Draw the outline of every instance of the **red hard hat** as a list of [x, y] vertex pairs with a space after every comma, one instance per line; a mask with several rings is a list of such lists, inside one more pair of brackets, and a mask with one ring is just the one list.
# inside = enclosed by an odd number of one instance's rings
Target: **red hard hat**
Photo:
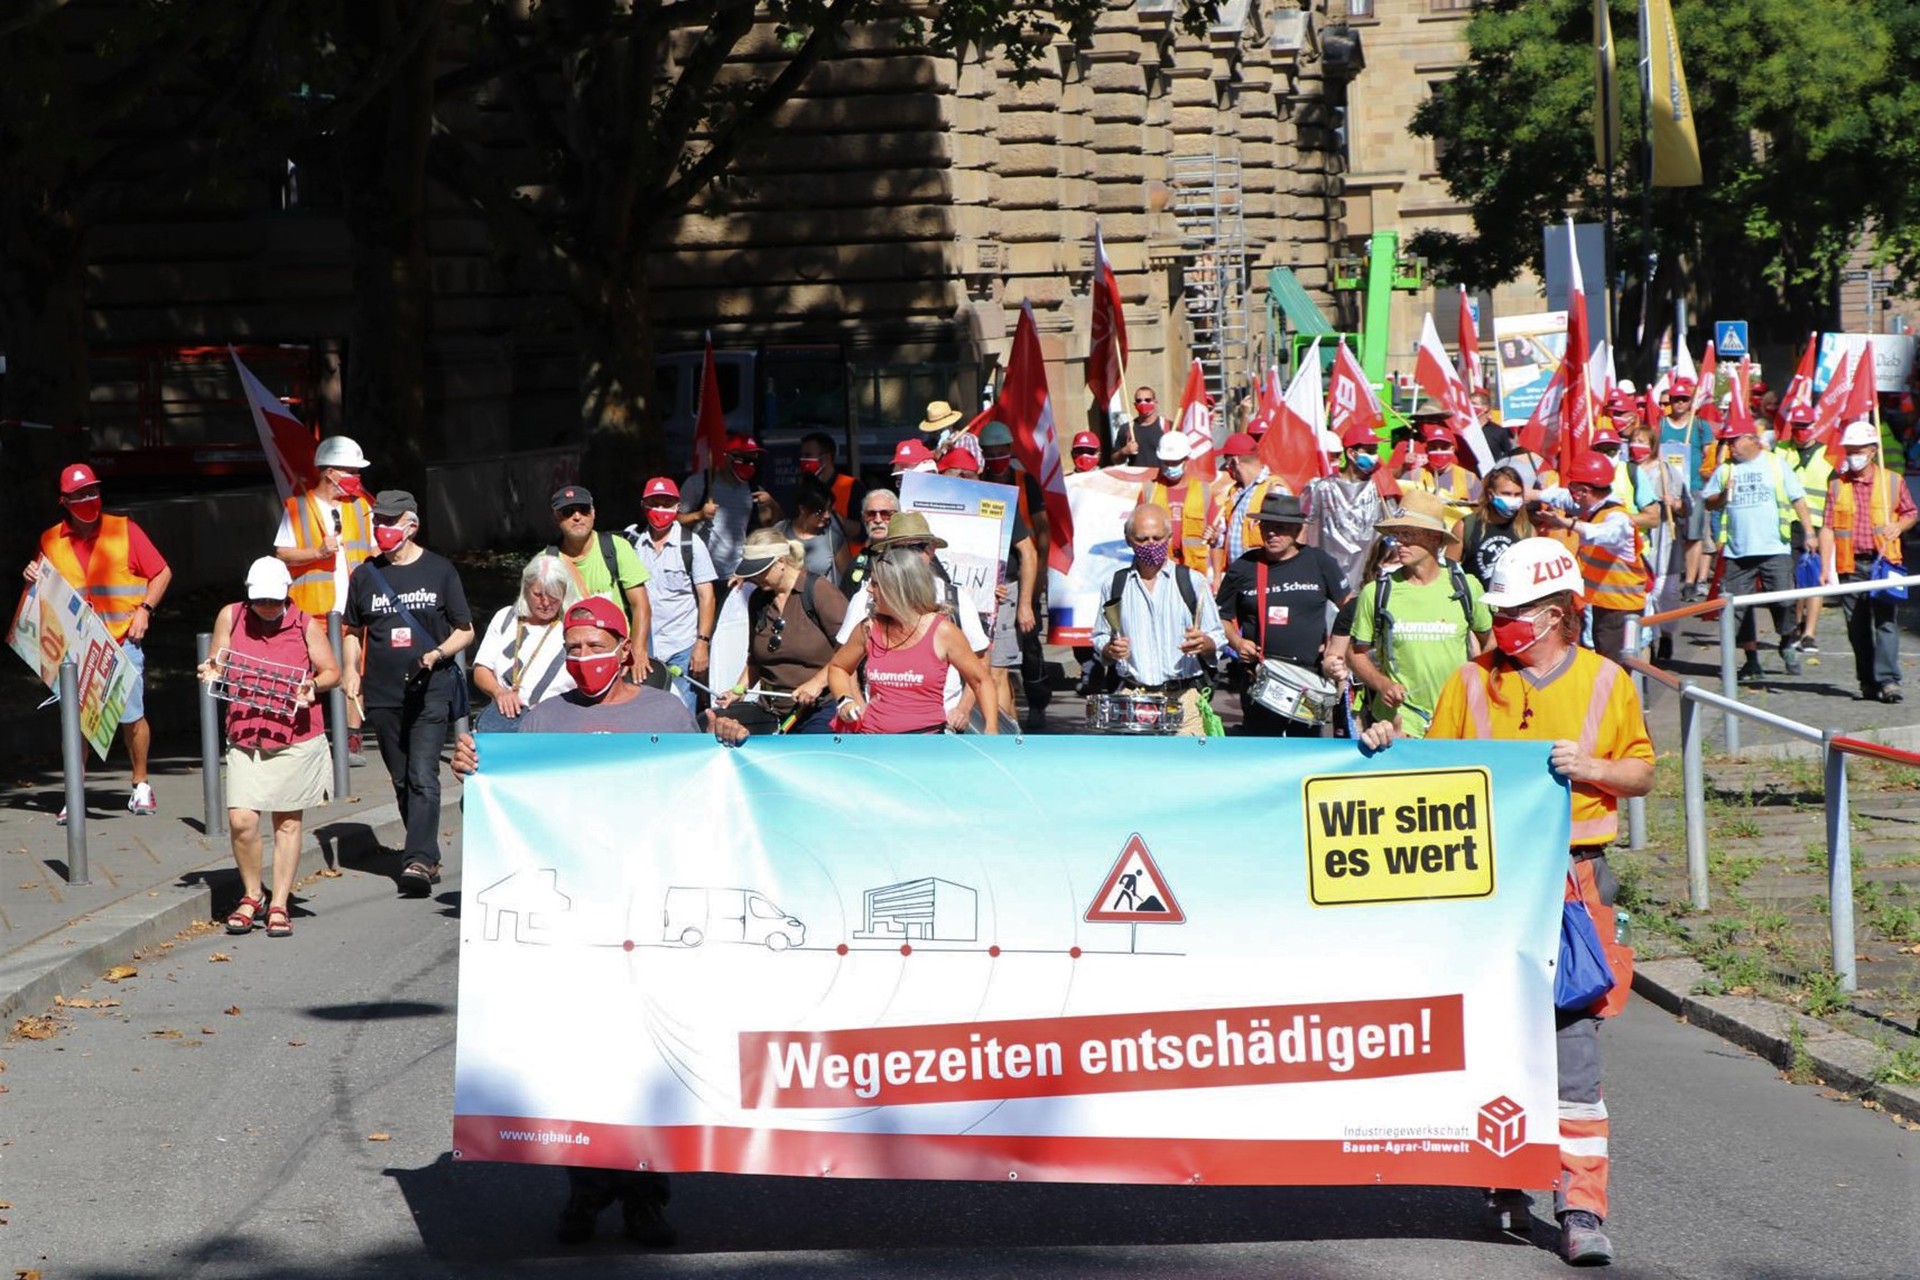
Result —
[[1619, 434], [1609, 425], [1602, 424], [1595, 427], [1592, 433], [1590, 444], [1596, 448], [1603, 444], [1619, 445], [1623, 443]]
[[1580, 455], [1570, 464], [1562, 478], [1562, 482], [1569, 485], [1577, 483], [1601, 489], [1611, 489], [1615, 478], [1615, 465], [1613, 461], [1597, 453], [1585, 452]]
[[1666, 393], [1668, 399], [1679, 398], [1690, 398], [1696, 390], [1696, 385], [1693, 379], [1682, 376], [1673, 378]]

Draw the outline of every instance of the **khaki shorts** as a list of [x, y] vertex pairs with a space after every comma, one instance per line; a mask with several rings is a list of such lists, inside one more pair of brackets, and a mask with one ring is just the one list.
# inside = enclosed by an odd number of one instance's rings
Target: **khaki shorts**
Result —
[[324, 804], [331, 797], [332, 767], [327, 737], [323, 734], [297, 744], [264, 752], [231, 746], [226, 753], [226, 803], [229, 808], [273, 812], [297, 812]]

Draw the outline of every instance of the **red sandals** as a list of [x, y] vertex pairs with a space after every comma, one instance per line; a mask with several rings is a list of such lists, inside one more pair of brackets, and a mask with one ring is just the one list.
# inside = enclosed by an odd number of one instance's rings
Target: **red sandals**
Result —
[[268, 907], [265, 934], [270, 938], [282, 938], [291, 936], [292, 930], [287, 906], [276, 906]]
[[258, 918], [265, 905], [260, 899], [250, 896], [243, 896], [232, 913], [225, 919], [225, 931], [231, 935], [246, 935], [261, 924]]

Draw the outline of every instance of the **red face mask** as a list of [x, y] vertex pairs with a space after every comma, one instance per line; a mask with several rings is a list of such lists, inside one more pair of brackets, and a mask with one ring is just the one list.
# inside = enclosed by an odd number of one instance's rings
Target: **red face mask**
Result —
[[96, 496], [88, 499], [67, 502], [67, 509], [74, 519], [81, 524], [90, 524], [98, 520], [101, 514], [102, 502], [100, 497]]
[[377, 549], [383, 554], [389, 554], [396, 550], [408, 539], [409, 530], [403, 526], [377, 525], [372, 530]]
[[645, 514], [649, 527], [656, 532], [663, 532], [672, 525], [678, 514], [674, 508], [647, 507]]
[[1493, 624], [1493, 640], [1500, 652], [1511, 657], [1516, 657], [1532, 647], [1541, 637], [1542, 632], [1536, 615], [1507, 618], [1495, 616]]
[[799, 459], [799, 468], [802, 473], [809, 476], [817, 476], [824, 467], [824, 459], [817, 457], [808, 457]]
[[754, 461], [733, 461], [730, 465], [735, 477], [743, 483], [752, 481], [758, 473], [758, 463]]
[[342, 497], [349, 500], [358, 498], [364, 495], [360, 477], [357, 473], [341, 473], [334, 478], [334, 482]]
[[1442, 469], [1454, 465], [1456, 453], [1451, 449], [1428, 448], [1426, 455], [1429, 465], [1436, 469]]
[[565, 666], [581, 693], [590, 699], [598, 699], [604, 696], [618, 678], [624, 664], [622, 656], [617, 649], [614, 653], [588, 655], [583, 657], [568, 656]]
[[1653, 450], [1649, 443], [1641, 442], [1633, 442], [1628, 447], [1628, 451], [1631, 461], [1638, 463], [1644, 462], [1652, 456]]
[[1098, 468], [1098, 455], [1090, 453], [1074, 453], [1073, 458], [1075, 470], [1079, 472], [1089, 472]]

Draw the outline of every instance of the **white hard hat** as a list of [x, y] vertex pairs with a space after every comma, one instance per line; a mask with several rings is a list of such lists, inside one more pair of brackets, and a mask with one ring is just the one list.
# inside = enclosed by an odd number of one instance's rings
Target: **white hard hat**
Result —
[[252, 561], [246, 576], [247, 599], [254, 601], [284, 601], [290, 596], [291, 578], [288, 565], [273, 556], [265, 556]]
[[1578, 596], [1584, 596], [1584, 586], [1579, 565], [1572, 553], [1560, 542], [1543, 536], [1517, 540], [1495, 561], [1483, 599], [1490, 609], [1508, 609], [1563, 591], [1571, 590]]
[[1877, 446], [1880, 442], [1880, 432], [1870, 419], [1859, 419], [1846, 424], [1842, 431], [1839, 443], [1842, 448], [1856, 448]]
[[1622, 379], [1617, 384], [1617, 388], [1622, 394], [1631, 395], [1637, 394], [1637, 388], [1635, 383], [1630, 380]]
[[1156, 456], [1160, 463], [1180, 463], [1189, 459], [1192, 452], [1190, 443], [1184, 432], [1176, 430], [1164, 432], [1157, 443]]
[[1322, 453], [1337, 454], [1344, 452], [1344, 446], [1339, 435], [1329, 430], [1322, 429], [1319, 433], [1319, 443]]
[[320, 441], [315, 451], [314, 462], [316, 467], [363, 469], [371, 466], [357, 442], [346, 436], [332, 436]]

